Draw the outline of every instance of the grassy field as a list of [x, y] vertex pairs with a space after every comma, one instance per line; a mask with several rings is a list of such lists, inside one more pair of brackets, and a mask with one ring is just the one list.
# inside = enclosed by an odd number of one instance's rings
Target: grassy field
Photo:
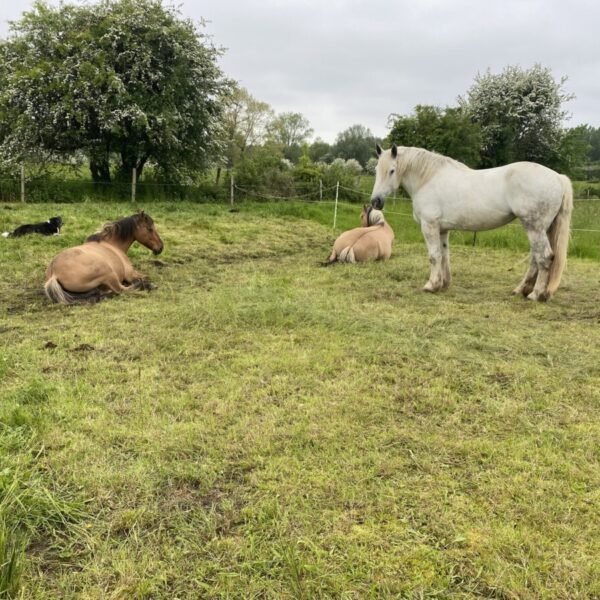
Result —
[[[386, 211], [398, 237], [393, 258], [387, 263], [321, 268], [333, 240], [331, 204], [243, 204], [233, 213], [223, 206], [184, 204], [147, 205], [166, 244], [159, 258], [134, 245], [132, 261], [158, 285], [157, 290], [126, 295], [92, 306], [63, 307], [49, 304], [40, 293], [46, 264], [60, 249], [77, 243], [107, 220], [133, 213], [132, 206], [112, 204], [0, 205], [0, 228], [61, 214], [66, 224], [62, 237], [1, 240], [0, 303], [0, 595], [25, 599], [328, 598], [426, 598], [577, 599], [600, 597], [600, 303], [600, 235], [575, 231], [565, 281], [550, 304], [534, 304], [509, 295], [525, 269], [526, 239], [517, 227], [479, 235], [457, 234], [451, 238], [454, 286], [437, 296], [419, 292], [428, 275], [427, 253], [405, 203], [389, 203]], [[599, 203], [577, 204], [574, 227], [600, 230]], [[338, 230], [357, 224], [357, 207], [340, 206]]]

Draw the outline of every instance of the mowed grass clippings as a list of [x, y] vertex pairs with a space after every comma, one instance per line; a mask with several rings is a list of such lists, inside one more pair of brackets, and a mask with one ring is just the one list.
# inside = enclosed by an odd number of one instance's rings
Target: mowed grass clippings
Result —
[[[426, 252], [406, 220], [393, 222], [398, 240], [389, 263], [322, 268], [333, 241], [330, 205], [246, 204], [233, 213], [226, 207], [187, 204], [147, 206], [166, 245], [160, 258], [136, 245], [130, 255], [135, 265], [158, 285], [157, 290], [124, 295], [96, 305], [65, 307], [49, 304], [40, 292], [46, 265], [61, 248], [79, 243], [105, 221], [134, 212], [133, 206], [115, 204], [9, 206], [10, 224], [61, 214], [66, 223], [62, 237], [2, 240], [1, 305], [2, 448], [11, 448], [6, 469], [26, 464], [20, 484], [41, 507], [24, 529], [13, 524], [19, 544], [26, 540], [19, 585], [22, 598], [422, 598], [591, 598], [600, 596], [600, 350], [598, 341], [600, 275], [597, 261], [571, 258], [561, 289], [549, 304], [534, 304], [509, 295], [526, 268], [526, 251], [487, 246], [452, 245], [453, 285], [447, 292], [430, 296], [419, 291], [429, 273]], [[357, 223], [359, 209], [342, 205], [337, 221], [343, 229]]]

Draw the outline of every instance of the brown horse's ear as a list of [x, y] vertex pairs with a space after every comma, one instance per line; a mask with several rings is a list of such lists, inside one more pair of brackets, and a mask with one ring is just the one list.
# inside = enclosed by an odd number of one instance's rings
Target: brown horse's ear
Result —
[[139, 215], [143, 217], [144, 215], [144, 210], [141, 210], [139, 214]]
[[393, 158], [395, 159], [397, 156], [397, 146], [394, 144], [391, 149], [391, 153]]

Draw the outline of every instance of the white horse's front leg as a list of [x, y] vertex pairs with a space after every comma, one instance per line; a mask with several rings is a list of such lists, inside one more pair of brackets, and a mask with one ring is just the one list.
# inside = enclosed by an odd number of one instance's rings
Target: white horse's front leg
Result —
[[440, 237], [442, 257], [442, 287], [445, 289], [450, 286], [451, 280], [450, 259], [449, 256], [449, 233], [448, 231], [440, 233]]
[[432, 223], [422, 222], [421, 227], [428, 249], [431, 267], [430, 278], [423, 288], [423, 291], [432, 292], [436, 292], [441, 289], [443, 285], [442, 262], [442, 254], [441, 239], [439, 225]]

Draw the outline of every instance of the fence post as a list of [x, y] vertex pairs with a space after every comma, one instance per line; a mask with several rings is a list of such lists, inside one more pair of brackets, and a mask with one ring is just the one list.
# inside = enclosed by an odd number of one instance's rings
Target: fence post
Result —
[[234, 179], [233, 174], [231, 174], [230, 179], [230, 204], [233, 208], [234, 204]]
[[335, 230], [336, 229], [337, 217], [338, 201], [339, 193], [339, 180], [336, 185], [335, 203], [334, 214], [333, 229]]
[[323, 199], [323, 184], [321, 178], [319, 181], [320, 186], [319, 189], [319, 200], [322, 201]]
[[25, 169], [24, 165], [21, 165], [21, 202], [25, 203]]
[[132, 180], [131, 197], [132, 203], [136, 203], [136, 169], [135, 166], [132, 170]]

